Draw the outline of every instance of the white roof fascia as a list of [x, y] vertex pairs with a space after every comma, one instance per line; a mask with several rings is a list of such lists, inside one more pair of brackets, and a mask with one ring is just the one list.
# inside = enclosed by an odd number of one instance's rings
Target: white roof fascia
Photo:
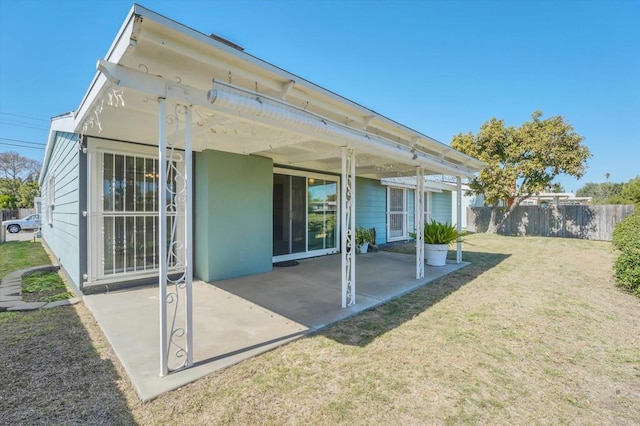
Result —
[[57, 132], [63, 132], [74, 133], [74, 111], [51, 118], [51, 123], [45, 149], [45, 156], [42, 164], [38, 182], [40, 187], [42, 187], [44, 177], [48, 167], [48, 165], [55, 140], [55, 136]]
[[[105, 56], [106, 60], [117, 63], [127, 50], [135, 47], [135, 33], [139, 31], [140, 22], [136, 18], [138, 5], [134, 5], [130, 10], [125, 20]], [[75, 117], [75, 131], [78, 132], [80, 126], [94, 101], [102, 96], [107, 79], [97, 71], [78, 108]]]
[[[402, 177], [400, 178], [384, 178], [380, 180], [381, 184], [385, 186], [405, 187], [406, 188], [415, 189], [416, 185], [416, 177]], [[440, 193], [444, 191], [448, 191], [452, 192], [456, 189], [455, 185], [446, 183], [429, 181], [425, 179], [424, 184], [424, 190], [426, 191]]]
[[[289, 81], [294, 80], [297, 88], [301, 88], [310, 95], [320, 95], [326, 97], [357, 110], [364, 116], [373, 116], [376, 120], [381, 120], [387, 125], [398, 129], [407, 134], [405, 138], [408, 144], [414, 139], [418, 145], [441, 152], [445, 155], [462, 163], [463, 167], [469, 168], [478, 171], [483, 167], [484, 163], [455, 150], [447, 145], [397, 122], [361, 105], [276, 66], [250, 54], [227, 45], [185, 25], [136, 4], [133, 8], [128, 19], [132, 18], [131, 14], [139, 15], [146, 19], [150, 19], [158, 23], [197, 41], [209, 45], [230, 55], [242, 61], [250, 63], [261, 69], [276, 75], [283, 80]], [[422, 140], [430, 141], [435, 146], [418, 143]]]

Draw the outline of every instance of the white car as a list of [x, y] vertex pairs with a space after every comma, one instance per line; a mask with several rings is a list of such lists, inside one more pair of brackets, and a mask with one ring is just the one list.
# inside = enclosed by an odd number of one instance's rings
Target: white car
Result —
[[23, 230], [32, 229], [36, 229], [40, 228], [41, 224], [40, 214], [33, 214], [28, 216], [23, 219], [18, 219], [3, 221], [2, 226], [7, 229], [8, 233], [17, 233]]

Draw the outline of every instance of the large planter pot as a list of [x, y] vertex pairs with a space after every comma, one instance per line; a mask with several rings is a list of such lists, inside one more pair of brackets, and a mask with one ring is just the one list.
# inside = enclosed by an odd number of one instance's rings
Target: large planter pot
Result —
[[368, 242], [359, 245], [360, 253], [367, 253], [369, 244]]
[[425, 242], [424, 246], [425, 252], [426, 264], [430, 266], [446, 266], [446, 259], [449, 246], [448, 244], [426, 244]]

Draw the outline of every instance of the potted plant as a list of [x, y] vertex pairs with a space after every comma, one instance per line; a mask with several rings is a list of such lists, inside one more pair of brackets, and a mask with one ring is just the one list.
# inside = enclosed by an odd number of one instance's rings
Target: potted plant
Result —
[[424, 243], [426, 263], [431, 266], [445, 266], [446, 262], [446, 258], [449, 246], [452, 242], [457, 241], [460, 236], [457, 231], [455, 226], [447, 223], [441, 223], [434, 220], [429, 223], [426, 223], [424, 227]]
[[367, 253], [369, 244], [375, 242], [372, 239], [372, 234], [371, 230], [363, 227], [356, 227], [356, 244], [359, 249], [360, 253]]

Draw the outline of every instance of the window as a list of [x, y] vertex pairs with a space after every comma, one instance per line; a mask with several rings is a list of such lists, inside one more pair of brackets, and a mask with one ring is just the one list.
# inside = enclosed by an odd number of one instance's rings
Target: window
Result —
[[51, 174], [47, 181], [47, 201], [46, 210], [47, 222], [49, 225], [53, 225], [53, 212], [55, 204], [55, 174]]
[[333, 176], [294, 170], [275, 168], [273, 182], [273, 249], [274, 261], [279, 261], [302, 258], [324, 254], [334, 253], [338, 251], [340, 225], [339, 220], [339, 181], [337, 177]]
[[[156, 158], [138, 155], [126, 155], [104, 152], [102, 155], [101, 200], [98, 206], [102, 236], [101, 253], [101, 270], [99, 274], [103, 276], [119, 273], [149, 271], [159, 268], [159, 242], [158, 238], [159, 220], [158, 192], [159, 188], [159, 162]], [[175, 190], [170, 183], [167, 193], [167, 204], [168, 210], [167, 227], [172, 230], [177, 219]], [[169, 182], [174, 182], [174, 172], [171, 168], [169, 175]], [[173, 260], [177, 260], [176, 256], [171, 256]]]
[[387, 241], [393, 241], [405, 239], [408, 237], [407, 230], [407, 219], [408, 215], [407, 200], [407, 190], [403, 188], [388, 187], [387, 192]]
[[431, 222], [432, 217], [431, 212], [431, 199], [430, 192], [425, 190], [424, 195], [424, 222], [425, 224]]

